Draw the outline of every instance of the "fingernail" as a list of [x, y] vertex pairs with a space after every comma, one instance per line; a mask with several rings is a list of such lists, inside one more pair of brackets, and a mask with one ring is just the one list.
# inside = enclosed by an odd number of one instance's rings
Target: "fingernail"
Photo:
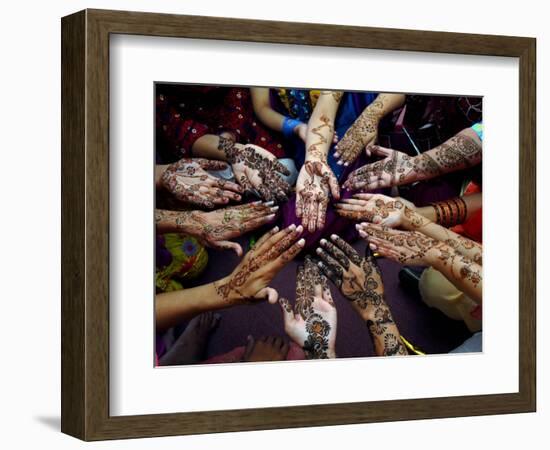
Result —
[[334, 155], [334, 157], [338, 158], [340, 156], [339, 153], [335, 152]]
[[305, 239], [303, 238], [299, 240], [297, 244], [300, 246], [303, 246], [305, 243]]
[[361, 230], [361, 225], [360, 224], [356, 224], [355, 227], [357, 230]]
[[267, 216], [268, 221], [269, 220], [273, 220], [276, 216], [275, 214], [271, 214]]
[[304, 226], [300, 225], [296, 228], [296, 232], [298, 233], [301, 233], [303, 231], [303, 227]]
[[343, 164], [342, 161], [339, 160], [337, 163], [338, 165], [342, 165]]
[[370, 244], [369, 246], [371, 249], [372, 250], [376, 250], [376, 246], [374, 244]]
[[331, 237], [331, 239], [335, 240], [336, 239], [339, 237], [335, 234], [332, 234]]
[[349, 162], [347, 162], [345, 163], [344, 164], [345, 167], [349, 166]]
[[279, 231], [279, 228], [280, 227], [276, 226], [271, 230], [276, 233], [277, 232]]
[[272, 207], [271, 210], [271, 211], [275, 212], [278, 211], [279, 207], [280, 206], [274, 206], [276, 207]]
[[291, 224], [288, 228], [291, 232], [292, 231], [296, 229], [296, 225], [295, 224]]
[[363, 237], [367, 237], [367, 235], [364, 231], [360, 230], [359, 233], [360, 236]]
[[327, 239], [321, 239], [320, 242], [321, 245], [325, 245], [327, 241], [325, 240]]
[[266, 203], [265, 202], [265, 206], [270, 206], [274, 205], [274, 201], [270, 201]]
[[316, 251], [317, 254], [321, 254], [322, 252], [323, 251], [319, 248], [317, 248]]

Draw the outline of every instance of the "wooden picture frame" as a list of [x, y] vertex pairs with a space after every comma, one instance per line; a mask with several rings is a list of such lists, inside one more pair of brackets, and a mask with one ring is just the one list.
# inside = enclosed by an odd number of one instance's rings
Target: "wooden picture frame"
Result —
[[[62, 409], [61, 431], [84, 440], [127, 438], [299, 427], [524, 412], [536, 411], [536, 334], [535, 330], [536, 270], [536, 212], [535, 39], [531, 38], [280, 22], [98, 10], [86, 10], [62, 18]], [[317, 405], [238, 410], [113, 417], [109, 413], [109, 35], [124, 34], [361, 48], [511, 57], [519, 58], [520, 169], [519, 236], [519, 389], [517, 393]]]

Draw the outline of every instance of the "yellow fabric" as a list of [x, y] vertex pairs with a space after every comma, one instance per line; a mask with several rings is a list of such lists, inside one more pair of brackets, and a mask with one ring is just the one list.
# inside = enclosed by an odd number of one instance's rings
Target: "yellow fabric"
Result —
[[476, 332], [481, 330], [482, 326], [482, 321], [471, 316], [470, 312], [476, 308], [477, 304], [469, 297], [459, 290], [442, 274], [438, 271], [430, 267], [425, 270], [422, 274], [419, 283], [419, 289], [423, 300], [428, 306], [436, 308], [452, 319], [464, 321], [466, 325], [471, 332]]

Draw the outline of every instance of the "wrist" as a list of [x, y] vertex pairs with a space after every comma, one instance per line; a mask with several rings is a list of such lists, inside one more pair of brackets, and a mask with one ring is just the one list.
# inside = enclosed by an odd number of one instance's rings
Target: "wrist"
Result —
[[454, 255], [455, 253], [454, 249], [453, 249], [447, 245], [441, 243], [437, 247], [433, 247], [428, 250], [425, 255], [425, 262], [436, 269], [440, 270], [444, 264], [445, 265], [449, 255]]
[[197, 223], [203, 223], [207, 220], [201, 217], [208, 213], [198, 210], [192, 211], [174, 212], [174, 227], [178, 233], [186, 233], [196, 237], [201, 237], [200, 229], [197, 225]]
[[416, 208], [415, 211], [416, 213], [422, 216], [432, 222], [436, 222], [436, 211], [434, 206], [430, 205], [431, 206], [427, 206]]
[[308, 154], [306, 151], [306, 156], [304, 162], [304, 164], [308, 162], [317, 162], [326, 163], [326, 155], [315, 154]]
[[379, 122], [384, 115], [385, 114], [383, 110], [378, 107], [372, 106], [376, 104], [377, 103], [373, 103], [367, 107], [364, 112], [364, 120], [376, 124], [377, 126]]
[[231, 288], [232, 274], [229, 275], [214, 282], [213, 283], [216, 293], [221, 301], [225, 306], [232, 306], [241, 304], [245, 303], [245, 298], [237, 292]]
[[409, 231], [413, 231], [418, 229], [430, 223], [430, 221], [422, 215], [415, 210], [405, 206], [404, 210], [402, 213], [402, 217], [401, 224], [404, 229]]

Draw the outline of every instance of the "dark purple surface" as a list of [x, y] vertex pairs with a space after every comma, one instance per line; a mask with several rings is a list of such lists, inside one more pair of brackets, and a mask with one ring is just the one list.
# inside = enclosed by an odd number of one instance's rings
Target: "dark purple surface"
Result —
[[[449, 319], [437, 310], [427, 307], [418, 296], [405, 291], [399, 283], [398, 276], [400, 265], [389, 260], [378, 259], [385, 287], [385, 296], [400, 330], [403, 336], [415, 345], [429, 354], [446, 353], [461, 344], [470, 334], [463, 323]], [[259, 304], [239, 306], [220, 311], [221, 319], [218, 327], [211, 336], [207, 352], [207, 358], [227, 352], [238, 346], [244, 345], [249, 334], [255, 337], [268, 335], [285, 336], [280, 306], [264, 302]], [[338, 324], [336, 350], [339, 357], [361, 357], [373, 355], [372, 341], [365, 324], [357, 315], [346, 300], [332, 284], [331, 289], [338, 313]], [[229, 274], [237, 264], [239, 259], [232, 251], [216, 251], [209, 249], [209, 264], [204, 273], [193, 285], [198, 285], [210, 282]], [[300, 255], [296, 260], [288, 264], [276, 277], [270, 285], [293, 303], [295, 296], [295, 272], [304, 255]], [[360, 240], [352, 244], [364, 255], [365, 242]], [[248, 249], [248, 239], [241, 238], [244, 251]], [[263, 232], [258, 232], [255, 236], [260, 236]]]

